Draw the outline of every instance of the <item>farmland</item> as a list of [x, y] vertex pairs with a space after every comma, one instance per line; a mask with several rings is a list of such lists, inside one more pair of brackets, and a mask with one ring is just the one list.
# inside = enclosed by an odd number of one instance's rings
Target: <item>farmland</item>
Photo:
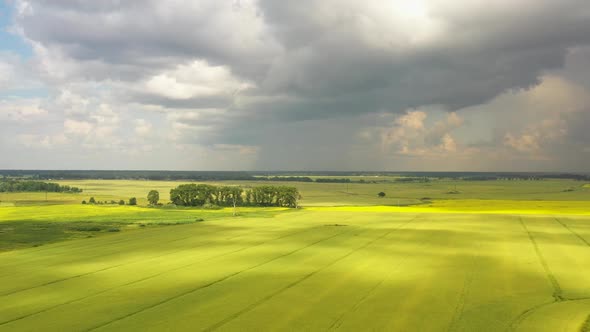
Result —
[[[520, 181], [434, 181], [427, 183], [290, 183], [302, 192], [301, 209], [240, 207], [235, 217], [231, 208], [220, 209], [147, 207], [145, 196], [150, 189], [160, 190], [162, 201], [178, 181], [64, 180], [59, 183], [84, 189], [78, 193], [0, 193], [0, 331], [78, 331], [251, 330], [506, 331], [581, 331], [590, 314], [590, 190], [583, 182], [568, 180]], [[138, 198], [140, 206], [83, 205], [79, 202], [92, 196], [101, 201]], [[256, 186], [262, 183], [231, 181], [242, 186]], [[98, 227], [99, 231], [89, 232], [83, 227]], [[388, 194], [381, 199], [376, 195], [380, 190]]]

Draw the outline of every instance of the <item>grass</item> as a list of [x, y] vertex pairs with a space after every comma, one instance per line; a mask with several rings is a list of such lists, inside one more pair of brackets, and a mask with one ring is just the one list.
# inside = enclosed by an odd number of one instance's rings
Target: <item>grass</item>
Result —
[[[99, 236], [118, 231], [110, 230], [115, 228], [123, 232], [135, 231], [146, 226], [153, 227], [188, 224], [225, 218], [233, 214], [233, 209], [210, 210], [179, 208], [172, 209], [140, 207], [134, 206], [80, 205], [65, 205], [13, 206], [0, 208], [0, 251], [10, 250], [35, 246], [71, 239]], [[278, 208], [255, 209], [251, 208], [240, 208], [238, 219], [254, 216], [271, 216], [286, 209]]]
[[[582, 182], [571, 180], [513, 181], [469, 181], [435, 180], [428, 183], [349, 183], [322, 183], [272, 182], [272, 184], [281, 184], [298, 187], [303, 197], [302, 204], [306, 206], [317, 205], [403, 205], [420, 203], [421, 198], [427, 197], [436, 200], [457, 200], [468, 199], [499, 200], [542, 200], [565, 201], [590, 201], [590, 188]], [[78, 186], [86, 192], [79, 194], [49, 194], [48, 201], [59, 201], [77, 204], [93, 195], [98, 201], [126, 199], [136, 196], [140, 205], [147, 205], [147, 193], [153, 189], [158, 190], [162, 201], [169, 201], [169, 190], [184, 182], [166, 181], [110, 180], [73, 180], [68, 181], [56, 181], [63, 185]], [[28, 201], [44, 201], [45, 193], [35, 193], [31, 194], [23, 194], [17, 200]], [[268, 184], [268, 182], [245, 181], [245, 182], [231, 182], [245, 187]], [[8, 201], [15, 200], [9, 194], [0, 194], [0, 201]], [[381, 190], [387, 194], [385, 198], [376, 197]], [[459, 194], [448, 194], [457, 190]], [[1, 198], [5, 195], [6, 199]]]
[[[378, 205], [403, 206], [423, 204], [427, 201], [495, 200], [518, 201], [539, 201], [586, 202], [590, 200], [590, 189], [585, 183], [572, 180], [512, 181], [469, 181], [435, 180], [428, 183], [371, 183], [363, 184], [325, 183], [271, 182], [276, 185], [281, 184], [298, 187], [303, 197], [301, 204], [305, 206], [357, 206]], [[70, 180], [68, 181], [56, 181], [63, 185], [77, 186], [85, 191], [80, 194], [52, 193], [0, 193], [0, 207], [9, 206], [80, 204], [82, 200], [88, 201], [91, 196], [98, 201], [118, 201], [122, 199], [126, 201], [131, 197], [138, 197], [138, 205], [147, 205], [147, 193], [153, 189], [160, 191], [161, 202], [169, 201], [169, 190], [184, 182], [166, 181], [117, 180]], [[268, 184], [268, 182], [247, 181], [230, 183], [247, 187]], [[386, 193], [386, 197], [380, 199], [376, 194], [382, 191]]]
[[[321, 330], [336, 329], [354, 331], [367, 329], [439, 331], [444, 330], [493, 331], [534, 327], [536, 331], [555, 331], [545, 328], [547, 316], [559, 322], [562, 314], [567, 316], [564, 323], [582, 326], [590, 309], [586, 299], [590, 297], [589, 265], [590, 249], [580, 238], [590, 240], [590, 228], [586, 217], [572, 217], [558, 221], [551, 217], [532, 216], [524, 217], [491, 215], [413, 214], [381, 212], [313, 211], [302, 210], [269, 218], [253, 217], [236, 222], [228, 218], [221, 218], [210, 222], [124, 233], [9, 252], [0, 255], [0, 293], [1, 331], [66, 330], [194, 330], [195, 326], [223, 330]], [[564, 298], [557, 302], [553, 296], [555, 289], [547, 273], [553, 274]], [[559, 306], [566, 301], [576, 308], [577, 315]], [[543, 314], [522, 314], [535, 307], [545, 310]], [[347, 227], [325, 227], [338, 224]]]
[[582, 324], [581, 332], [589, 332], [590, 330], [590, 314], [589, 314], [585, 321], [583, 325]]
[[32, 247], [38, 247], [50, 243], [73, 239], [94, 237], [103, 235], [113, 229], [120, 231], [120, 228], [130, 229], [134, 226], [116, 222], [104, 222], [100, 223], [92, 222], [77, 222], [65, 223], [25, 221], [0, 222], [0, 251], [11, 250]]
[[442, 200], [420, 205], [404, 206], [399, 207], [395, 206], [334, 206], [330, 207], [320, 206], [312, 206], [307, 209], [314, 210], [348, 211], [352, 212], [375, 211], [386, 211], [400, 213], [463, 213], [486, 214], [530, 214], [534, 215], [539, 214], [562, 215], [589, 215], [588, 203], [583, 201], [528, 201], [524, 200], [520, 201], [506, 200], [466, 200]]
[[[342, 192], [342, 184], [298, 184], [305, 198], [304, 209], [240, 208], [235, 218], [232, 209], [213, 210], [132, 206], [80, 205], [81, 197], [95, 196], [97, 200], [139, 195], [155, 187], [162, 192], [178, 183], [137, 181], [75, 181], [87, 184], [85, 194], [50, 197], [47, 202], [37, 194], [3, 194], [0, 214], [0, 284], [0, 331], [131, 331], [257, 330], [502, 331], [587, 331], [590, 302], [590, 217], [587, 210], [587, 189], [571, 180], [549, 181], [456, 182], [458, 194], [448, 195], [456, 183], [396, 184], [385, 188], [380, 184], [355, 184]], [[375, 196], [381, 190], [389, 195], [382, 200]], [[393, 204], [404, 199], [408, 204]]]

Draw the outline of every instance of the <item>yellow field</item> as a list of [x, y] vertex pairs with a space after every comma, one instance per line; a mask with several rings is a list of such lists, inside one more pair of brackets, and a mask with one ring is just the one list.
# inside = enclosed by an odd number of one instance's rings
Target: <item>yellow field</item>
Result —
[[472, 215], [395, 213], [370, 209], [360, 212], [315, 209], [279, 214], [272, 218], [220, 219], [207, 223], [162, 228], [66, 242], [0, 254], [0, 297], [0, 331], [143, 330], [331, 330], [359, 331], [364, 329], [406, 331], [499, 331], [503, 330], [554, 331], [567, 327], [580, 328], [590, 311], [589, 247], [590, 231], [588, 219], [579, 217], [560, 219], [537, 216]]
[[[590, 222], [584, 188], [573, 193], [560, 190], [571, 182], [546, 182], [546, 200], [536, 199], [542, 189], [537, 182], [524, 189], [509, 183], [489, 183], [463, 184], [462, 193], [445, 199], [444, 184], [435, 184], [428, 192], [418, 184], [408, 185], [403, 197], [421, 204], [403, 206], [380, 204], [401, 201], [403, 196], [381, 199], [368, 195], [380, 185], [360, 185], [343, 192], [340, 184], [306, 184], [301, 188], [306, 199], [303, 209], [265, 208], [239, 208], [234, 218], [232, 209], [207, 210], [198, 208], [152, 208], [141, 206], [80, 205], [79, 201], [92, 195], [97, 199], [137, 196], [154, 188], [163, 191], [177, 182], [117, 181], [78, 181], [87, 185], [86, 193], [50, 196], [46, 202], [43, 194], [4, 194], [0, 214], [0, 243], [16, 249], [0, 253], [0, 331], [258, 331], [262, 330], [347, 331], [581, 331], [590, 314]], [[346, 203], [352, 196], [359, 196], [364, 205]], [[95, 233], [85, 230], [90, 226], [109, 225]], [[500, 199], [498, 192], [522, 199]], [[470, 194], [476, 187], [482, 191], [476, 195]], [[417, 198], [425, 192], [429, 200]], [[106, 231], [117, 226], [117, 232]]]

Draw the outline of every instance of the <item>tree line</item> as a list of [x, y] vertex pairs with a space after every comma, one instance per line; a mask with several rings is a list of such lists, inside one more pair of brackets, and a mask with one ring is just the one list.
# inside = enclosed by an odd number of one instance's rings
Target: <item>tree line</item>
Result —
[[83, 200], [82, 202], [83, 206], [85, 204], [96, 204], [101, 205], [106, 204], [117, 205], [115, 204], [122, 205], [137, 205], [137, 200], [135, 197], [131, 197], [127, 203], [122, 199], [118, 200], [120, 201], [113, 200], [107, 201], [109, 200], [101, 201], [97, 201], [94, 197], [90, 197], [89, 201]]
[[315, 181], [315, 182], [320, 183], [350, 183], [352, 182], [351, 179], [347, 178], [317, 178]]
[[212, 204], [220, 206], [258, 206], [297, 207], [300, 195], [296, 187], [284, 186], [260, 186], [244, 190], [243, 188], [234, 186], [217, 186], [205, 184], [182, 184], [170, 191], [170, 198], [172, 203], [182, 206], [203, 206], [207, 204]]
[[[367, 176], [371, 177], [380, 176], [392, 176], [404, 178], [456, 179], [471, 180], [495, 180], [512, 179], [537, 180], [558, 178], [559, 179], [571, 179], [583, 181], [590, 181], [590, 175], [585, 173], [566, 173], [532, 172], [513, 173], [497, 172], [338, 172], [334, 171], [312, 172], [291, 172], [287, 174], [283, 172], [249, 171], [145, 171], [107, 170], [0, 170], [0, 177], [9, 178], [44, 180], [51, 181], [58, 179], [131, 179], [164, 180], [218, 181], [280, 181], [315, 182], [308, 176], [328, 176], [332, 178], [340, 177], [339, 182], [343, 182], [342, 179], [352, 176]], [[376, 179], [366, 181], [358, 181], [359, 183], [376, 182]], [[315, 179], [316, 182], [328, 182], [323, 180]]]
[[2, 180], [0, 183], [0, 192], [53, 192], [76, 193], [81, 193], [82, 189], [66, 185], [63, 186], [56, 183], [51, 183], [38, 181], [22, 180]]

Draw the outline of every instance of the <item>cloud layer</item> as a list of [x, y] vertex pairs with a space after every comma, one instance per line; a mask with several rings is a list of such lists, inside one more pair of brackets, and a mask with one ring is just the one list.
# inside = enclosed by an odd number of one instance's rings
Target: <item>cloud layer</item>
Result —
[[[0, 96], [0, 151], [13, 153], [14, 160], [0, 160], [0, 167], [51, 168], [284, 169], [583, 170], [590, 165], [590, 141], [584, 125], [588, 124], [590, 44], [590, 6], [584, 1], [458, 1], [443, 0], [403, 1], [379, 0], [366, 3], [350, 0], [280, 2], [267, 0], [135, 1], [67, 1], [15, 0], [11, 30], [29, 44], [34, 54], [27, 59], [9, 50], [0, 54], [0, 88], [6, 92]], [[39, 159], [52, 161], [39, 165]]]

